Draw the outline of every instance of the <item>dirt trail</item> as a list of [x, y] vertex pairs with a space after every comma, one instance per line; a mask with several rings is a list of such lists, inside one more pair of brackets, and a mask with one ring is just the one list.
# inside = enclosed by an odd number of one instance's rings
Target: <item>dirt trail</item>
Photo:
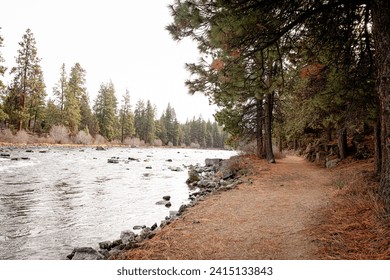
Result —
[[251, 163], [256, 174], [245, 178], [252, 182], [245, 183], [233, 190], [219, 193], [209, 197], [184, 213], [181, 218], [162, 230], [152, 239], [147, 241], [139, 248], [123, 254], [120, 258], [133, 259], [317, 259], [315, 239], [311, 235], [311, 229], [319, 224], [318, 210], [329, 202], [333, 192], [331, 185], [331, 173], [324, 169], [311, 164], [296, 156], [289, 156], [273, 165], [267, 164], [259, 160], [253, 160]]

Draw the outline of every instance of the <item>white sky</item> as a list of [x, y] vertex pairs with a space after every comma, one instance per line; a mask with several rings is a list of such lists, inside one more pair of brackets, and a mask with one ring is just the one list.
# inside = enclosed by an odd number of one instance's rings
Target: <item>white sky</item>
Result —
[[133, 110], [138, 99], [149, 100], [158, 107], [158, 118], [169, 102], [175, 108], [178, 119], [183, 122], [188, 118], [197, 117], [201, 114], [204, 119], [211, 119], [216, 107], [209, 105], [207, 98], [200, 94], [193, 96], [188, 95], [184, 82], [190, 75], [184, 68], [185, 62], [197, 62], [198, 54], [195, 43], [189, 40], [178, 43], [173, 41], [164, 27], [172, 21], [167, 6], [174, 0], [51, 0], [18, 0], [6, 1], [0, 0], [2, 9], [0, 20], [0, 33], [4, 39], [4, 47], [0, 50], [5, 60], [5, 66], [9, 69], [16, 65], [15, 60], [20, 42], [28, 27], [32, 30], [37, 43], [38, 56], [42, 59], [41, 63], [44, 73], [47, 94], [51, 96], [53, 87], [59, 78], [61, 65], [65, 62], [68, 75], [72, 66], [78, 61], [86, 71], [87, 87], [92, 105], [101, 84], [113, 80], [119, 102], [127, 87], [130, 93]]

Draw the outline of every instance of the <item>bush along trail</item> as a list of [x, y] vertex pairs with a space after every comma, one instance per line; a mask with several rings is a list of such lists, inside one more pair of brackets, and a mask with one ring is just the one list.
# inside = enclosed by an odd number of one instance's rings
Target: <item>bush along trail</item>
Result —
[[[165, 227], [177, 219], [189, 208], [195, 206], [198, 202], [203, 200], [208, 196], [219, 191], [231, 190], [243, 182], [240, 178], [243, 176], [247, 169], [240, 169], [239, 164], [240, 160], [237, 156], [228, 160], [216, 159], [206, 159], [203, 167], [198, 165], [189, 167], [189, 176], [187, 183], [191, 191], [189, 198], [190, 202], [181, 206], [178, 211], [170, 211], [170, 215], [165, 218], [159, 225], [156, 223], [150, 227], [144, 226], [134, 226], [132, 230], [125, 230], [120, 233], [119, 239], [111, 241], [103, 241], [97, 244], [97, 248], [87, 247], [77, 247], [66, 257], [71, 260], [99, 260], [111, 258], [125, 253], [129, 250], [137, 248], [145, 241], [151, 239]], [[164, 196], [161, 201], [155, 203], [161, 205], [170, 206], [170, 196]]]

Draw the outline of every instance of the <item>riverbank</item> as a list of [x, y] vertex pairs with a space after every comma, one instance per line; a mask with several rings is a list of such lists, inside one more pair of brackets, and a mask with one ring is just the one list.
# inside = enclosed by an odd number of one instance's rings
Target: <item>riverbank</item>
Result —
[[248, 164], [253, 169], [245, 178], [244, 183], [228, 192], [219, 192], [200, 201], [196, 206], [185, 211], [181, 217], [156, 233], [154, 237], [141, 243], [138, 247], [116, 255], [115, 259], [271, 259], [388, 259], [390, 255], [388, 244], [384, 244], [389, 238], [389, 223], [383, 219], [380, 203], [372, 195], [377, 185], [372, 177], [372, 162], [364, 161], [341, 164], [338, 169], [325, 169], [309, 163], [296, 156], [290, 156], [285, 159], [280, 160], [273, 166], [250, 157]]

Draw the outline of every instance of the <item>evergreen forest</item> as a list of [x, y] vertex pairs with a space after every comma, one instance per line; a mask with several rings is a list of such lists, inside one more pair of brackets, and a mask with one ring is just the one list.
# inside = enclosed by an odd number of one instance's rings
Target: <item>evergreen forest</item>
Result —
[[197, 44], [200, 53], [199, 62], [185, 65], [191, 76], [186, 82], [190, 94], [201, 93], [209, 97], [210, 101], [220, 106], [215, 118], [236, 141], [255, 141], [257, 155], [271, 163], [275, 162], [275, 143], [281, 148], [299, 149], [310, 159], [328, 166], [350, 156], [361, 158], [374, 158], [375, 171], [380, 181], [380, 197], [384, 199], [386, 205], [390, 205], [390, 32], [390, 0], [335, 0], [325, 1], [295, 0], [290, 1], [272, 0], [227, 1], [223, 0], [176, 0], [169, 6], [173, 20], [166, 28], [174, 40], [191, 39]]
[[[95, 100], [91, 103], [86, 85], [87, 72], [79, 63], [75, 63], [69, 70], [64, 63], [59, 67], [58, 76], [58, 81], [50, 93], [46, 86], [34, 35], [28, 28], [19, 44], [20, 48], [17, 52], [15, 66], [8, 69], [0, 53], [0, 78], [8, 71], [13, 78], [11, 83], [7, 85], [0, 79], [0, 126], [1, 130], [0, 141], [19, 143], [31, 143], [36, 142], [66, 144], [74, 143], [79, 144], [102, 144], [107, 143], [137, 146], [149, 145], [160, 146], [177, 146], [199, 148], [224, 148], [227, 135], [216, 122], [206, 121], [200, 116], [186, 121], [186, 123], [179, 123], [176, 116], [175, 110], [169, 103], [161, 116], [157, 116], [157, 108], [151, 101], [138, 100], [133, 110], [129, 90], [122, 94], [122, 99], [118, 100], [118, 95], [112, 82], [102, 83], [100, 87]], [[0, 48], [5, 40], [0, 36]]]

